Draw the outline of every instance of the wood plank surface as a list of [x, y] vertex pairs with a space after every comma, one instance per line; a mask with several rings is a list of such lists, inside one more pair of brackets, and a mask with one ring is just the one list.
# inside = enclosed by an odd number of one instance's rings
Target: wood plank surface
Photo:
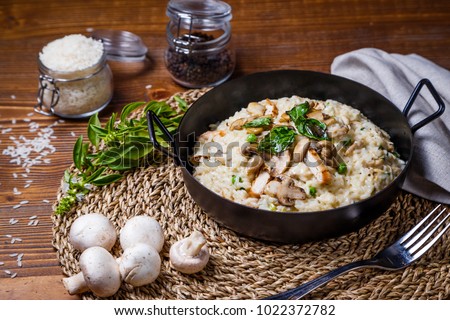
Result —
[[[42, 47], [50, 41], [72, 33], [88, 34], [89, 28], [126, 30], [139, 34], [150, 50], [147, 61], [130, 63], [110, 62], [114, 77], [114, 97], [109, 107], [100, 114], [103, 120], [126, 103], [146, 99], [146, 86], [151, 85], [155, 88], [164, 88], [171, 92], [185, 90], [172, 82], [164, 65], [163, 54], [166, 47], [165, 29], [168, 19], [165, 14], [166, 1], [75, 1], [2, 0], [0, 5], [0, 240], [0, 299], [59, 299], [78, 298], [69, 296], [61, 285], [62, 273], [52, 245], [52, 206], [64, 169], [71, 165], [72, 146], [77, 136], [85, 133], [87, 120], [68, 120], [58, 122], [58, 118], [32, 114], [36, 98], [38, 79], [37, 56]], [[405, 54], [417, 53], [450, 70], [450, 1], [392, 0], [314, 0], [292, 1], [266, 0], [229, 0], [233, 10], [232, 28], [234, 48], [237, 54], [237, 66], [233, 77], [260, 71], [279, 69], [304, 69], [328, 72], [335, 56], [364, 47], [375, 47], [390, 52]], [[27, 172], [21, 165], [9, 162], [13, 159], [3, 152], [15, 142], [36, 139], [38, 132], [30, 132], [30, 122], [36, 122], [41, 129], [50, 126], [53, 132], [50, 142], [56, 151], [44, 157], [47, 163], [34, 164]], [[24, 254], [19, 267], [16, 255]], [[38, 225], [28, 225], [31, 220], [38, 220]], [[22, 201], [30, 201], [15, 208]]]

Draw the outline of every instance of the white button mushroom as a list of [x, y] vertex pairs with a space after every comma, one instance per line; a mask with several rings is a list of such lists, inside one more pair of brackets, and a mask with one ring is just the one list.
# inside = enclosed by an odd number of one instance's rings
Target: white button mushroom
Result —
[[138, 243], [132, 247], [125, 249], [119, 261], [119, 269], [123, 280], [135, 287], [142, 286], [151, 283], [156, 280], [160, 272], [161, 264], [161, 259], [156, 249], [149, 245], [142, 243]]
[[201, 271], [206, 265], [209, 259], [209, 251], [206, 244], [206, 240], [200, 232], [194, 231], [190, 236], [175, 243], [171, 246], [169, 256], [170, 254], [170, 262], [175, 269], [183, 273], [190, 274]]
[[121, 247], [125, 250], [134, 246], [135, 244], [140, 243], [148, 244], [154, 248], [159, 252], [161, 251], [164, 243], [164, 238], [162, 229], [159, 223], [154, 219], [148, 216], [136, 216], [128, 220], [120, 232], [120, 241]]
[[114, 295], [119, 289], [121, 285], [121, 277], [118, 264], [115, 259], [105, 248], [96, 246], [87, 249], [80, 255], [80, 263], [81, 273], [68, 278], [63, 279], [63, 283], [70, 294], [77, 294], [91, 290], [97, 297], [108, 297]]
[[117, 233], [111, 221], [104, 215], [97, 213], [91, 213], [78, 217], [72, 224], [69, 235], [69, 241], [75, 249], [83, 251], [90, 247], [99, 246], [104, 248], [109, 251], [114, 245], [117, 239]]

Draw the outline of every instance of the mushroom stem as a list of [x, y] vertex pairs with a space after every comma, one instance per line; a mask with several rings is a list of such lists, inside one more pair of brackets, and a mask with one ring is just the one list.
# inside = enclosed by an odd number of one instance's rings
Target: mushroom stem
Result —
[[64, 278], [63, 281], [64, 286], [70, 295], [79, 294], [89, 291], [89, 289], [86, 283], [82, 272], [68, 278]]
[[206, 240], [200, 232], [196, 231], [195, 231], [187, 238], [186, 238], [181, 247], [182, 252], [187, 256], [189, 256], [194, 257], [198, 255], [203, 247], [206, 243]]

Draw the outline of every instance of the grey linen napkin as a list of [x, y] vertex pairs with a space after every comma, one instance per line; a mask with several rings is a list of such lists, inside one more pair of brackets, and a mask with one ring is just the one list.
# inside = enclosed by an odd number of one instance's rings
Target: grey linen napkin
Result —
[[[403, 55], [397, 54], [390, 54], [378, 49], [370, 48], [364, 48], [341, 55], [335, 58], [331, 66], [331, 73], [351, 79], [363, 84], [382, 94], [402, 110], [416, 85], [423, 77], [429, 79], [445, 103], [446, 109], [442, 116], [414, 133], [414, 156], [403, 187], [404, 190], [430, 200], [450, 204], [450, 101], [450, 72], [430, 61], [416, 54]], [[414, 125], [420, 120], [437, 110], [437, 104], [424, 85], [408, 116], [409, 125]]]

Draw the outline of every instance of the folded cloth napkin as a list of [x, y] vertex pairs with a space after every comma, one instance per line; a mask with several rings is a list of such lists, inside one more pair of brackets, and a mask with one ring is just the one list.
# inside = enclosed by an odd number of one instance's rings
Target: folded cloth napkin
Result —
[[[436, 89], [445, 104], [446, 109], [442, 116], [414, 133], [414, 156], [402, 189], [427, 199], [443, 203], [450, 204], [450, 87], [450, 72], [430, 61], [416, 54], [403, 55], [397, 54], [390, 54], [378, 49], [370, 48], [364, 48], [341, 55], [335, 58], [331, 66], [331, 73], [351, 79], [363, 84], [382, 94], [402, 110], [416, 85], [422, 78], [428, 78]], [[437, 110], [437, 104], [427, 89], [423, 87], [408, 116], [408, 121], [411, 126]]]

